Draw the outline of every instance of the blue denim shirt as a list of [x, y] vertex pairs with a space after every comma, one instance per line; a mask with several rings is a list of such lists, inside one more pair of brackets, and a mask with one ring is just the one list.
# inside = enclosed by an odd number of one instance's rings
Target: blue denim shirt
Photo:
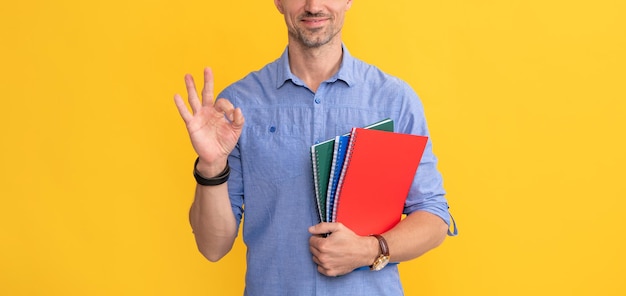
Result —
[[[308, 227], [318, 223], [310, 153], [310, 145], [350, 132], [351, 127], [361, 127], [388, 117], [394, 120], [395, 132], [428, 135], [422, 104], [413, 90], [404, 82], [352, 57], [344, 46], [342, 65], [335, 75], [321, 84], [315, 93], [290, 71], [287, 49], [279, 59], [226, 88], [218, 97], [228, 99], [243, 111], [245, 123], [239, 142], [229, 157], [231, 172], [228, 187], [233, 210], [239, 224], [243, 216], [243, 239], [247, 247], [246, 295], [403, 295], [397, 265], [390, 265], [378, 272], [360, 269], [339, 277], [328, 277], [319, 273], [310, 253]], [[420, 210], [435, 214], [449, 224], [450, 218], [441, 176], [436, 167], [436, 160], [429, 140], [403, 210], [407, 214]]]

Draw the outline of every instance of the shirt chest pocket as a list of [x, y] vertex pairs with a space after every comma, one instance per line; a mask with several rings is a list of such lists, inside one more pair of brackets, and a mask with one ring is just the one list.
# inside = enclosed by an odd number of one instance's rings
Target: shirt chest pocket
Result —
[[250, 127], [243, 132], [240, 144], [242, 163], [244, 167], [244, 177], [274, 181], [286, 180], [304, 174], [310, 173], [310, 147], [301, 127], [293, 126], [288, 126], [259, 125]]

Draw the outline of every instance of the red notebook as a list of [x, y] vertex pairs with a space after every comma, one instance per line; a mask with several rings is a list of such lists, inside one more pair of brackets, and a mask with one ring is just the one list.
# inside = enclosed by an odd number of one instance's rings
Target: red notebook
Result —
[[429, 137], [360, 128], [352, 128], [350, 142], [337, 191], [336, 221], [343, 224], [359, 235], [381, 234], [389, 230], [400, 221], [406, 199]]

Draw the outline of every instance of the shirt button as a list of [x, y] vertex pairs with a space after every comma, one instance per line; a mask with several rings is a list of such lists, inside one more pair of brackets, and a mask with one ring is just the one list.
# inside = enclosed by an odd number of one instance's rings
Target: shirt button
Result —
[[273, 133], [276, 131], [276, 127], [275, 126], [271, 126], [269, 129], [270, 132]]
[[315, 98], [315, 102], [316, 104], [320, 104], [321, 102], [321, 98]]

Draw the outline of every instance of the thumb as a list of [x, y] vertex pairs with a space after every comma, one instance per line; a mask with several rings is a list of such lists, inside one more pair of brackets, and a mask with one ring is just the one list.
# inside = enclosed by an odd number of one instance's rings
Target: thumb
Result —
[[309, 232], [314, 235], [321, 235], [330, 233], [338, 231], [340, 229], [341, 225], [340, 223], [333, 223], [323, 222], [316, 225], [309, 227]]

